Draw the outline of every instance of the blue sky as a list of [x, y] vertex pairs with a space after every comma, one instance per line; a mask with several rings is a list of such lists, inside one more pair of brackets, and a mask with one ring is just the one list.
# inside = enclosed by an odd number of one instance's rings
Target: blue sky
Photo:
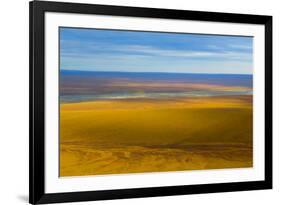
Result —
[[187, 73], [201, 73], [252, 74], [253, 66], [253, 37], [210, 35], [182, 34], [151, 32], [138, 32], [110, 30], [84, 29], [60, 28], [60, 68], [67, 70], [107, 71], [146, 72], [164, 72]]

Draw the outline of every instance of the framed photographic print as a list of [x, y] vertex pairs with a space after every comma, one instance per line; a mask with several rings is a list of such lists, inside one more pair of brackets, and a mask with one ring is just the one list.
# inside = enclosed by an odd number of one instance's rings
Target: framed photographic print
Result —
[[266, 189], [272, 188], [272, 16], [267, 16], [131, 7], [33, 1], [30, 5], [30, 204], [61, 202], [66, 202], [205, 193]]

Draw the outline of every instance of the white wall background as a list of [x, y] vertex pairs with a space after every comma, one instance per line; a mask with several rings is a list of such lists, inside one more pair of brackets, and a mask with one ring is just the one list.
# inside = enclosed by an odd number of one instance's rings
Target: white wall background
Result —
[[[7, 0], [0, 3], [0, 21], [1, 25], [0, 36], [0, 125], [0, 204], [27, 204], [28, 198], [28, 86], [28, 47], [29, 43], [28, 22], [28, 0]], [[280, 161], [281, 132], [280, 128], [281, 104], [281, 64], [280, 58], [281, 52], [281, 3], [277, 0], [207, 0], [79, 0], [71, 0], [74, 2], [81, 2], [101, 4], [164, 8], [194, 10], [256, 14], [273, 15], [273, 29], [274, 33], [273, 42], [274, 99], [274, 190], [208, 194], [150, 198], [92, 202], [80, 203], [79, 204], [113, 205], [148, 204], [192, 204], [196, 205], [205, 204], [214, 205], [261, 204], [279, 204], [281, 201]]]

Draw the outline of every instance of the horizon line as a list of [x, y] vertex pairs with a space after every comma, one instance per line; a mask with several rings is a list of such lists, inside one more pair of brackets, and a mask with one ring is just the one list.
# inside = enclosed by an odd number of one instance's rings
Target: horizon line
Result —
[[189, 72], [190, 73], [186, 72], [165, 72], [149, 71], [135, 71], [137, 72], [133, 71], [102, 71], [86, 70], [78, 70], [64, 69], [60, 69], [60, 71], [70, 71], [87, 72], [107, 72], [124, 73], [160, 73], [167, 74], [165, 73], [170, 74], [198, 74], [215, 75], [252, 75], [254, 74], [240, 73], [205, 73]]

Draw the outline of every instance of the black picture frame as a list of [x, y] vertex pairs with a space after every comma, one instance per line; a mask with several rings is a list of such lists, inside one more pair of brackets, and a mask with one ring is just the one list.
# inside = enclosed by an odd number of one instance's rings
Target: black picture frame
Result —
[[[114, 6], [71, 3], [36, 1], [32, 1], [29, 8], [30, 14], [30, 40], [30, 76], [30, 112], [29, 127], [30, 137], [29, 151], [30, 153], [29, 162], [29, 203], [34, 204], [99, 200], [147, 197], [207, 193], [238, 191], [268, 189], [272, 189], [272, 16], [238, 14], [207, 12], [163, 9]], [[44, 124], [45, 110], [45, 94], [44, 65], [45, 61], [44, 44], [44, 40], [45, 12], [55, 12], [85, 14], [94, 14], [120, 16], [145, 17], [168, 19], [194, 20], [216, 22], [240, 23], [249, 24], [259, 24], [265, 26], [265, 134], [265, 180], [261, 181], [253, 181], [229, 183], [208, 184], [142, 188], [112, 190], [100, 191], [86, 191], [66, 193], [45, 193], [45, 183], [44, 179], [45, 175], [44, 154], [44, 134], [45, 128]]]

